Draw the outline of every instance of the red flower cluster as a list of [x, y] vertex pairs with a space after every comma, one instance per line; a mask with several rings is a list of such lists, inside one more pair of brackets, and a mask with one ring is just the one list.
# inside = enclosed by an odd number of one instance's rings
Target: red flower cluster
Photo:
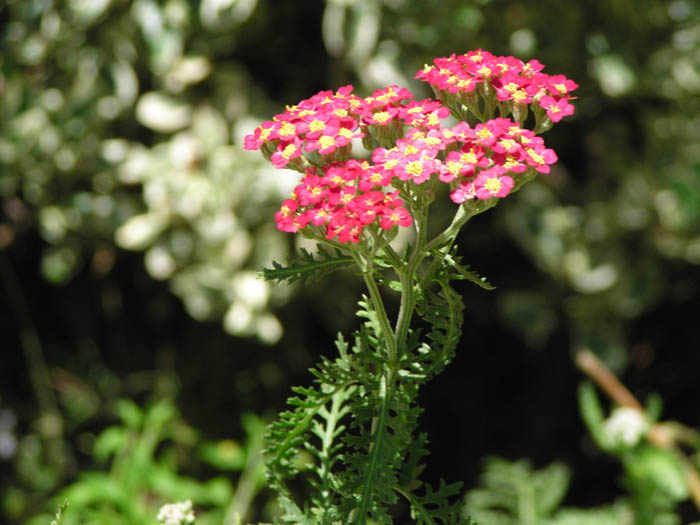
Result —
[[[379, 142], [393, 142], [404, 133], [404, 125], [410, 124], [416, 132], [429, 131], [435, 134], [441, 120], [449, 116], [449, 110], [438, 101], [430, 100], [405, 102], [413, 98], [413, 94], [406, 89], [393, 86], [377, 90], [369, 97], [360, 98], [352, 94], [352, 86], [345, 86], [336, 92], [324, 91], [287, 109], [285, 113], [276, 115], [272, 121], [265, 121], [244, 139], [244, 147], [249, 150], [260, 149], [266, 152], [274, 166], [281, 169], [305, 153], [316, 151], [322, 156], [320, 164], [304, 168], [305, 176], [291, 198], [285, 201], [276, 216], [278, 228], [283, 231], [295, 232], [308, 225], [325, 226], [327, 239], [338, 237], [340, 242], [359, 242], [362, 229], [375, 221], [385, 230], [395, 225], [406, 227], [412, 223], [412, 219], [396, 192], [385, 193], [381, 188], [388, 186], [395, 175], [393, 171], [348, 158], [352, 139], [362, 137], [368, 133]], [[407, 154], [407, 159], [399, 168], [416, 169], [410, 162], [416, 158]], [[426, 178], [412, 177], [418, 183]], [[398, 176], [404, 180], [411, 177]], [[304, 156], [313, 163], [313, 158]]]
[[[377, 90], [365, 99], [355, 96], [350, 85], [335, 91], [323, 91], [264, 122], [244, 139], [245, 149], [261, 149], [278, 169], [291, 165], [306, 174], [276, 215], [278, 229], [288, 232], [296, 232], [310, 225], [325, 228], [326, 238], [355, 243], [359, 242], [364, 228], [375, 223], [382, 229], [412, 225], [412, 218], [395, 188], [406, 188], [405, 182], [420, 184], [435, 177], [452, 188], [451, 199], [458, 204], [473, 199], [503, 198], [516, 186], [517, 176], [530, 168], [547, 174], [557, 157], [534, 132], [509, 119], [497, 118], [472, 126], [463, 121], [451, 128], [442, 126], [441, 121], [450, 115], [449, 109], [436, 100], [415, 101], [408, 89], [392, 86]], [[459, 56], [436, 59], [434, 66], [427, 66], [415, 77], [429, 82], [449, 106], [450, 95], [468, 101], [481, 96], [493, 101], [523, 104], [537, 103], [554, 123], [573, 112], [569, 93], [578, 86], [561, 75], [550, 76], [542, 73], [543, 65], [535, 60], [525, 63], [513, 57], [497, 57], [485, 51], [478, 50]], [[372, 153], [371, 162], [350, 159], [351, 141], [359, 138]]]
[[311, 223], [316, 226], [326, 226], [326, 238], [331, 239], [337, 236], [341, 243], [347, 242], [358, 243], [364, 227], [376, 221], [382, 229], [389, 229], [395, 225], [406, 227], [412, 223], [412, 218], [398, 197], [398, 192], [384, 193], [379, 187], [388, 185], [389, 181], [380, 177], [376, 179], [376, 173], [366, 161], [362, 162], [352, 159], [345, 162], [339, 162], [329, 165], [323, 171], [311, 167], [301, 182], [295, 189], [291, 198], [284, 201], [282, 206], [275, 216], [279, 230], [289, 232], [295, 232]]
[[495, 89], [498, 102], [511, 101], [522, 104], [530, 104], [534, 101], [544, 109], [552, 122], [558, 122], [565, 116], [573, 114], [575, 108], [567, 102], [573, 97], [569, 94], [579, 86], [562, 75], [551, 76], [541, 72], [544, 67], [538, 60], [532, 60], [526, 63], [512, 56], [504, 57], [496, 56], [480, 49], [459, 56], [455, 55], [434, 59], [434, 65], [427, 65], [414, 77], [429, 83], [436, 91], [441, 98], [462, 94], [471, 94], [480, 84]]

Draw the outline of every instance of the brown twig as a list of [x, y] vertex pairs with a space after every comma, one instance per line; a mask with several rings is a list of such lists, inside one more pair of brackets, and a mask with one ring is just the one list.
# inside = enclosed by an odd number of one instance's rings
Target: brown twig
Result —
[[621, 406], [634, 408], [643, 412], [644, 410], [643, 406], [606, 366], [603, 362], [598, 359], [593, 353], [587, 350], [582, 350], [577, 353], [576, 358], [576, 363], [581, 370], [585, 373], [616, 403]]

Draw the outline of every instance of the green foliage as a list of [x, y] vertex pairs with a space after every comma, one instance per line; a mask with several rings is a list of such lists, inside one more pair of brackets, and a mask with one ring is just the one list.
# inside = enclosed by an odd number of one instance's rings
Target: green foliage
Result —
[[552, 517], [563, 499], [569, 482], [569, 473], [562, 464], [553, 464], [539, 471], [533, 471], [527, 462], [523, 460], [512, 463], [492, 458], [487, 464], [485, 471], [481, 478], [482, 488], [470, 491], [467, 496], [465, 510], [478, 522], [499, 524], [536, 524]]
[[564, 509], [560, 507], [568, 488], [570, 477], [568, 469], [562, 464], [554, 463], [540, 470], [533, 470], [526, 460], [511, 462], [499, 459], [489, 459], [481, 478], [481, 487], [467, 492], [465, 510], [479, 523], [498, 525], [615, 525], [628, 522], [629, 511], [622, 505], [617, 504], [599, 509]]
[[[438, 294], [428, 291], [425, 295], [423, 317], [433, 328], [428, 335], [429, 343], [418, 344], [416, 336], [412, 336], [398, 367], [389, 361], [381, 325], [376, 312], [365, 297], [357, 316], [365, 320], [350, 344], [339, 334], [336, 344], [339, 356], [332, 361], [324, 357], [319, 366], [311, 371], [315, 379], [314, 388], [294, 387], [297, 396], [287, 401], [293, 409], [285, 412], [268, 428], [266, 454], [270, 482], [280, 495], [280, 504], [284, 511], [283, 520], [290, 523], [366, 523], [393, 523], [388, 509], [401, 495], [408, 500], [412, 515], [420, 524], [463, 523], [456, 498], [461, 484], [442, 484], [436, 491], [416, 479], [424, 467], [419, 462], [427, 455], [425, 434], [415, 435], [421, 409], [415, 404], [420, 384], [438, 372], [452, 356], [459, 332], [459, 315], [463, 306], [458, 296], [445, 285]], [[304, 478], [312, 491], [309, 505], [301, 506], [296, 503], [288, 481]], [[380, 372], [391, 366], [396, 370], [387, 377]], [[437, 314], [449, 310], [456, 318]]]
[[[97, 462], [109, 466], [106, 471], [82, 472], [77, 480], [59, 493], [58, 498], [70, 502], [70, 510], [65, 512], [66, 505], [61, 506], [57, 517], [62, 525], [102, 523], [119, 524], [152, 523], [159, 507], [165, 503], [190, 499], [202, 509], [198, 514], [198, 525], [217, 524], [236, 515], [244, 516], [250, 505], [250, 499], [263, 487], [264, 479], [260, 454], [264, 424], [250, 414], [244, 418], [244, 426], [248, 433], [248, 440], [241, 451], [246, 460], [234, 465], [234, 470], [242, 472], [235, 487], [228, 477], [221, 475], [202, 481], [178, 473], [178, 456], [195, 453], [199, 444], [195, 434], [181, 422], [174, 406], [168, 401], [156, 402], [144, 410], [139, 409], [131, 400], [120, 400], [116, 408], [122, 424], [105, 429], [94, 442], [93, 455]], [[40, 515], [30, 520], [28, 524], [46, 523], [46, 516]], [[208, 455], [211, 463], [223, 464], [221, 459], [215, 459], [210, 447]], [[239, 492], [249, 491], [246, 501], [239, 498]], [[224, 449], [218, 456], [227, 455]]]

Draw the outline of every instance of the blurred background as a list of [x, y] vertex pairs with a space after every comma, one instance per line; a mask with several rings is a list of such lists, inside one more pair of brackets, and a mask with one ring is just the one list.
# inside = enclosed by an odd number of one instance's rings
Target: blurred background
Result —
[[619, 464], [594, 448], [578, 416], [576, 390], [581, 378], [571, 359], [576, 349], [590, 348], [612, 368], [641, 400], [654, 391], [664, 399], [664, 418], [700, 424], [700, 356], [696, 326], [700, 303], [700, 7], [691, 0], [593, 0], [586, 2], [347, 0], [281, 2], [250, 0], [8, 0], [0, 2], [0, 205], [0, 522], [46, 524], [66, 496], [82, 523], [150, 523], [162, 502], [191, 498], [206, 524], [237, 514], [253, 521], [274, 515], [258, 456], [262, 426], [282, 410], [291, 385], [310, 383], [308, 369], [322, 355], [332, 355], [335, 333], [353, 330], [362, 283], [352, 272], [334, 278], [332, 295], [327, 281], [301, 287], [270, 285], [256, 278], [260, 268], [295, 252], [295, 238], [277, 231], [272, 215], [298, 179], [296, 173], [275, 170], [257, 153], [242, 150], [242, 138], [261, 121], [316, 92], [352, 83], [361, 96], [393, 82], [409, 87], [420, 100], [432, 94], [412, 76], [433, 58], [478, 49], [544, 62], [548, 74], [562, 73], [580, 84], [575, 113], [543, 137], [561, 159], [552, 171], [468, 225], [458, 242], [464, 259], [498, 288], [492, 293], [466, 284], [461, 288], [467, 307], [463, 340], [454, 363], [423, 391], [423, 425], [434, 446], [425, 479], [462, 480], [473, 488], [486, 457], [529, 458], [536, 467], [562, 459], [573, 472], [567, 505], [590, 506], [613, 501], [621, 493]]

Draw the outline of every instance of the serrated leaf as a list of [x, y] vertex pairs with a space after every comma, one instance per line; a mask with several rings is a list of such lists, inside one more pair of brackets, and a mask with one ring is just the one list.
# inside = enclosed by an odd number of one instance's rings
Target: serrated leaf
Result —
[[301, 280], [308, 282], [315, 279], [317, 280], [343, 267], [353, 264], [353, 259], [339, 250], [330, 251], [319, 245], [315, 256], [307, 250], [302, 248], [297, 258], [290, 260], [286, 266], [273, 260], [273, 268], [263, 268], [259, 275], [266, 280], [275, 280], [279, 282], [284, 282], [293, 283]]
[[412, 518], [416, 520], [416, 525], [468, 525], [472, 523], [470, 518], [465, 518], [462, 509], [463, 504], [459, 497], [461, 483], [446, 484], [444, 480], [440, 480], [439, 488], [434, 491], [430, 485], [425, 485], [425, 492], [420, 496], [414, 493], [403, 492], [410, 504]]
[[456, 245], [450, 253], [443, 258], [445, 263], [457, 273], [449, 276], [452, 279], [466, 280], [471, 282], [486, 290], [494, 290], [495, 286], [488, 282], [488, 280], [475, 271], [468, 265], [461, 264], [461, 258], [452, 255], [456, 252]]

